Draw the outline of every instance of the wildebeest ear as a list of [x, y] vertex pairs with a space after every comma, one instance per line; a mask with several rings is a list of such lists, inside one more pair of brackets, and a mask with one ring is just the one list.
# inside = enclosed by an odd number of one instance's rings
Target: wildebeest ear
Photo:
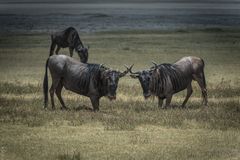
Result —
[[139, 75], [132, 75], [134, 74], [130, 75], [131, 78], [139, 78]]
[[119, 78], [121, 78], [125, 76], [127, 74], [119, 72], [118, 71]]
[[105, 71], [106, 69], [107, 68], [103, 65], [105, 64], [100, 64], [99, 67], [99, 69]]

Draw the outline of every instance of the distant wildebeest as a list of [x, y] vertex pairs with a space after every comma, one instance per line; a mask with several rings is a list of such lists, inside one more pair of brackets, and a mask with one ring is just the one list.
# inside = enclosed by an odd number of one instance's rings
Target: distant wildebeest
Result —
[[57, 55], [60, 49], [60, 48], [64, 48], [69, 47], [70, 54], [71, 58], [73, 55], [73, 51], [75, 48], [75, 50], [78, 54], [80, 58], [81, 62], [86, 63], [88, 60], [88, 51], [89, 47], [87, 48], [85, 48], [80, 38], [76, 29], [72, 27], [70, 27], [61, 32], [57, 32], [51, 35], [51, 41], [50, 54], [49, 56], [53, 55], [56, 45], [57, 47], [57, 48], [55, 52]]
[[[134, 78], [138, 78], [140, 82], [141, 86], [143, 90], [143, 94], [146, 99], [152, 95], [157, 96], [159, 101], [157, 106], [164, 108], [170, 105], [173, 94], [181, 91], [187, 88], [187, 94], [185, 99], [183, 103], [182, 102], [182, 107], [184, 107], [192, 93], [193, 92], [191, 82], [193, 80], [197, 81], [201, 89], [203, 98], [203, 104], [207, 106], [207, 93], [205, 77], [204, 72], [204, 62], [201, 58], [195, 57], [184, 57], [173, 64], [162, 64], [158, 65], [154, 62], [155, 66], [150, 68], [149, 70], [145, 70], [137, 72], [132, 72], [130, 69], [131, 77]], [[166, 104], [167, 105], [163, 106], [163, 101], [166, 97]]]
[[45, 70], [45, 75], [43, 84], [44, 94], [44, 107], [47, 108], [48, 98], [48, 67], [51, 74], [52, 80], [52, 84], [50, 90], [49, 89], [52, 104], [52, 108], [55, 109], [54, 98], [54, 94], [55, 92], [62, 106], [61, 109], [67, 109], [63, 100], [61, 96], [61, 92], [63, 87], [68, 90], [72, 91], [78, 94], [86, 96], [90, 98], [94, 111], [99, 110], [99, 101], [101, 97], [106, 96], [111, 100], [116, 99], [116, 92], [118, 85], [119, 78], [123, 77], [128, 73], [131, 68], [127, 67], [126, 71], [122, 72], [110, 69], [99, 64], [94, 64], [82, 63], [77, 61], [72, 58], [65, 55], [54, 55], [49, 57], [46, 63]]

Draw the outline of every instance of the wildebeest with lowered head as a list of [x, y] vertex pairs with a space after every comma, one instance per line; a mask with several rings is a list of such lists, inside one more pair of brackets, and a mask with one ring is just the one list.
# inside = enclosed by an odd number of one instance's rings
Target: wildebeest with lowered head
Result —
[[130, 68], [127, 67], [127, 71], [121, 72], [107, 68], [102, 65], [98, 64], [94, 64], [82, 63], [77, 61], [72, 58], [65, 55], [54, 55], [49, 57], [46, 63], [45, 70], [45, 75], [43, 84], [44, 94], [44, 107], [47, 108], [48, 98], [48, 67], [52, 77], [52, 84], [50, 90], [49, 89], [52, 104], [52, 108], [55, 109], [54, 98], [54, 94], [55, 92], [62, 106], [61, 109], [66, 109], [65, 104], [61, 96], [61, 92], [63, 87], [68, 90], [72, 91], [78, 94], [86, 96], [90, 98], [94, 111], [99, 110], [99, 101], [101, 97], [106, 96], [111, 100], [116, 99], [116, 92], [118, 85], [119, 78], [123, 77], [129, 72]]
[[[205, 77], [204, 72], [204, 62], [201, 58], [195, 57], [183, 57], [178, 61], [173, 64], [161, 64], [159, 65], [155, 64], [155, 66], [148, 70], [139, 71], [134, 73], [135, 72], [130, 71], [132, 78], [138, 78], [142, 87], [144, 97], [147, 98], [153, 95], [158, 97], [159, 101], [158, 106], [166, 107], [170, 105], [173, 94], [181, 91], [187, 88], [187, 95], [183, 103], [182, 102], [182, 107], [184, 107], [192, 93], [193, 92], [191, 82], [193, 80], [197, 81], [201, 89], [203, 98], [203, 104], [207, 106], [207, 93]], [[166, 104], [167, 105], [163, 106], [163, 100], [166, 99]]]
[[53, 55], [56, 45], [57, 47], [57, 48], [55, 52], [57, 55], [58, 53], [61, 48], [64, 48], [69, 47], [70, 54], [71, 58], [73, 55], [73, 51], [75, 48], [75, 50], [78, 54], [80, 58], [81, 62], [86, 63], [88, 60], [88, 51], [89, 47], [87, 48], [85, 48], [80, 38], [76, 29], [72, 27], [68, 27], [68, 28], [61, 32], [57, 32], [51, 35], [51, 41], [50, 54], [49, 56]]

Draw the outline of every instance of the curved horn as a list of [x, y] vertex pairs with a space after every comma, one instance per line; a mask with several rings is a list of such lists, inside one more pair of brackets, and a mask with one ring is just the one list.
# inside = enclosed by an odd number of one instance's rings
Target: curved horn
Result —
[[127, 65], [123, 65], [127, 68], [126, 69], [124, 72], [118, 72], [120, 73], [120, 77], [124, 76], [129, 72], [131, 72], [131, 70], [134, 64], [132, 64], [129, 68]]
[[155, 67], [159, 65], [154, 61], [151, 62], [155, 65]]
[[[155, 61], [152, 61], [152, 62], [154, 65], [154, 69], [157, 69], [158, 65]], [[152, 66], [151, 68], [153, 68]]]
[[130, 72], [132, 68], [134, 65], [133, 63], [129, 68], [127, 65], [124, 65], [127, 70], [125, 71]]
[[140, 74], [141, 72], [140, 71], [134, 72], [132, 72], [132, 68], [134, 65], [133, 63], [129, 68], [126, 64], [125, 66], [131, 74]]

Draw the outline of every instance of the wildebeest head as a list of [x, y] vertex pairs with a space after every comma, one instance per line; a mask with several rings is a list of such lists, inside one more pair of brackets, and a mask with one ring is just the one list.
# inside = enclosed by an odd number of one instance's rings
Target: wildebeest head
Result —
[[88, 60], [88, 55], [89, 45], [87, 48], [83, 47], [84, 48], [79, 48], [78, 47], [77, 52], [80, 58], [80, 60], [82, 63], [86, 63]]
[[116, 98], [116, 93], [118, 85], [118, 83], [119, 79], [123, 77], [131, 70], [132, 66], [129, 69], [126, 65], [125, 67], [127, 68], [124, 72], [116, 71], [118, 70], [107, 69], [103, 66], [100, 66], [105, 70], [101, 72], [101, 79], [107, 83], [104, 83], [108, 86], [106, 86], [107, 92], [107, 97], [111, 100], [117, 99]]
[[152, 80], [152, 75], [156, 70], [155, 66], [154, 68], [153, 66], [152, 68], [148, 70], [144, 70], [136, 72], [133, 72], [130, 70], [131, 75], [129, 75], [133, 78], [135, 78], [139, 79], [139, 81], [141, 85], [143, 91], [143, 95], [145, 99], [149, 98], [151, 95], [150, 84]]

